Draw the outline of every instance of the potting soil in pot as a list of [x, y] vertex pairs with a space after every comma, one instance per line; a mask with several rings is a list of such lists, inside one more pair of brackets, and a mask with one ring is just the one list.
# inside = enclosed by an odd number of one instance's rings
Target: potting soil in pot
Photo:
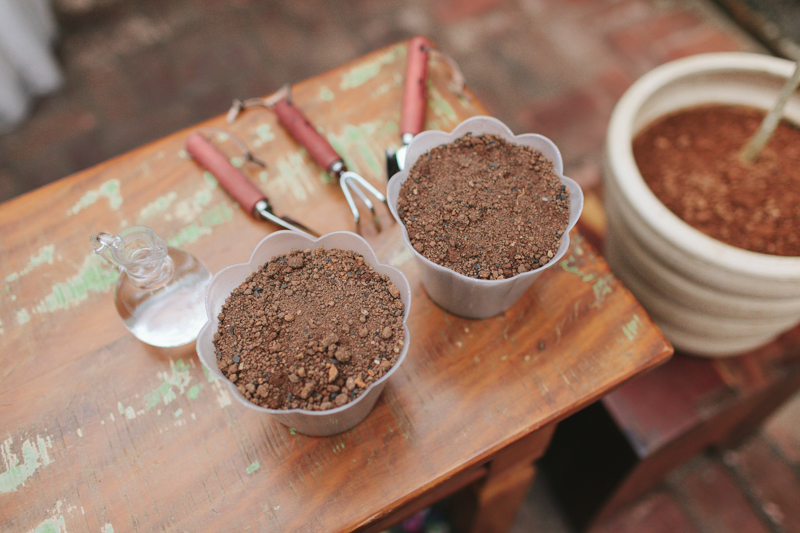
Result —
[[404, 343], [403, 315], [404, 307], [399, 290], [387, 277], [378, 273], [357, 253], [345, 250], [319, 248], [315, 250], [295, 250], [272, 259], [249, 277], [227, 298], [219, 316], [219, 328], [214, 338], [219, 368], [247, 399], [256, 404], [272, 409], [288, 409], [325, 410], [344, 405], [356, 398], [372, 383], [384, 375], [395, 363]]
[[737, 154], [758, 128], [765, 112], [748, 107], [715, 105], [687, 109], [662, 118], [649, 126], [635, 137], [633, 143], [634, 156], [642, 177], [658, 199], [680, 218], [703, 233], [728, 244], [756, 252], [785, 256], [800, 256], [800, 129], [783, 120], [755, 163], [743, 163]]
[[477, 135], [467, 134], [450, 143], [439, 146], [419, 157], [410, 170], [408, 178], [399, 190], [398, 213], [407, 229], [410, 241], [415, 250], [433, 262], [472, 278], [497, 280], [511, 277], [547, 264], [556, 253], [569, 220], [569, 192], [554, 171], [552, 161], [533, 148], [508, 142], [499, 136], [489, 134]]

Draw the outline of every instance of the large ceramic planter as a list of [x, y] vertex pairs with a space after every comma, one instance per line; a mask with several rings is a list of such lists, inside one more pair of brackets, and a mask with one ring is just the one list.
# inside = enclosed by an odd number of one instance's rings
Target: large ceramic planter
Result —
[[[734, 247], [707, 236], [684, 222], [661, 203], [646, 185], [635, 163], [632, 148], [633, 137], [655, 119], [683, 108], [715, 103], [741, 105], [767, 109], [773, 105], [784, 82], [793, 72], [793, 62], [762, 55], [741, 53], [702, 54], [668, 63], [651, 71], [632, 85], [616, 105], [609, 124], [606, 146], [605, 188], [608, 228], [605, 253], [612, 270], [628, 286], [676, 348], [692, 354], [713, 357], [734, 356], [763, 345], [800, 322], [800, 257], [783, 257], [757, 253]], [[786, 118], [800, 124], [800, 95], [795, 94], [787, 107]]]

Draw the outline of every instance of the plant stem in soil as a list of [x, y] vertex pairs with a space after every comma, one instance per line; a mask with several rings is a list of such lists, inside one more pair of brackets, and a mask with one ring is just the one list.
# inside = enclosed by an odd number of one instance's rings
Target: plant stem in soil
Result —
[[790, 97], [797, 89], [800, 84], [800, 59], [796, 64], [794, 72], [784, 85], [775, 106], [767, 113], [758, 130], [749, 140], [739, 154], [740, 159], [746, 163], [753, 163], [758, 157], [761, 151], [770, 139], [782, 116], [786, 105]]

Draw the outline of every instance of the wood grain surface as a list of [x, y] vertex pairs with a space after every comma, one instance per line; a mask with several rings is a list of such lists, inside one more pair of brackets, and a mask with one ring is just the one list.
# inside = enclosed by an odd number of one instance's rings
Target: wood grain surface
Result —
[[[135, 223], [149, 226], [170, 243], [197, 255], [214, 273], [227, 265], [246, 261], [258, 241], [278, 228], [250, 217], [185, 154], [184, 143], [189, 133], [206, 126], [224, 127], [244, 140], [268, 166], [265, 170], [247, 163], [241, 167], [269, 198], [277, 214], [288, 214], [320, 232], [352, 229], [352, 219], [340, 190], [282, 128], [269, 109], [247, 109], [231, 127], [220, 116], [0, 205], [0, 530], [77, 532], [146, 531], [349, 531], [375, 522], [460, 473], [487, 465], [498, 451], [588, 404], [632, 377], [666, 360], [673, 350], [629, 292], [611, 274], [605, 262], [576, 230], [565, 259], [540, 277], [518, 304], [502, 315], [484, 320], [465, 320], [443, 312], [428, 299], [420, 285], [415, 264], [386, 208], [378, 206], [384, 230], [379, 234], [366, 222], [362, 233], [382, 261], [400, 268], [411, 282], [410, 349], [403, 367], [393, 376], [371, 415], [353, 430], [330, 438], [309, 438], [235, 402], [221, 382], [202, 370], [193, 345], [162, 350], [144, 345], [127, 332], [115, 311], [111, 293], [117, 274], [92, 253], [88, 237], [99, 230], [114, 233]], [[385, 191], [384, 148], [400, 146], [398, 128], [407, 42], [385, 48], [293, 87], [293, 100], [343, 156], [348, 166]], [[446, 63], [430, 63], [426, 128], [448, 131], [465, 118], [486, 112], [476, 100], [459, 98], [448, 89], [450, 73]], [[236, 147], [229, 142], [218, 145], [240, 165]]]

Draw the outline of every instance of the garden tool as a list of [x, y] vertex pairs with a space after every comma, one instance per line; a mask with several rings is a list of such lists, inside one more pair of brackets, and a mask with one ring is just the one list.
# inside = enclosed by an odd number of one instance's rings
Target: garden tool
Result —
[[347, 169], [342, 158], [329, 143], [314, 127], [298, 108], [292, 105], [291, 100], [290, 88], [287, 86], [268, 99], [254, 98], [243, 101], [235, 100], [228, 114], [227, 120], [231, 124], [241, 110], [254, 106], [261, 106], [273, 110], [281, 123], [301, 145], [305, 147], [316, 163], [338, 180], [354, 219], [357, 232], [360, 228], [360, 214], [353, 198], [354, 192], [371, 212], [375, 226], [380, 232], [381, 226], [372, 202], [362, 188], [366, 190], [380, 202], [387, 204], [386, 197], [378, 190], [360, 175]]
[[428, 56], [431, 49], [430, 41], [426, 37], [418, 36], [411, 39], [409, 43], [401, 114], [400, 128], [401, 138], [403, 144], [397, 151], [386, 149], [387, 173], [389, 178], [404, 168], [407, 148], [414, 136], [423, 131], [426, 105], [426, 91]]
[[400, 126], [401, 139], [403, 144], [396, 152], [391, 149], [386, 149], [387, 175], [389, 179], [404, 168], [407, 148], [414, 136], [423, 131], [425, 120], [427, 85], [428, 59], [444, 61], [451, 69], [451, 80], [448, 87], [460, 98], [466, 100], [471, 100], [470, 96], [465, 91], [465, 79], [457, 63], [450, 57], [433, 47], [428, 39], [422, 36], [416, 36], [409, 41]]
[[[240, 205], [245, 211], [255, 217], [270, 221], [285, 229], [318, 237], [317, 233], [289, 217], [281, 217], [274, 214], [267, 198], [241, 171], [230, 163], [227, 157], [212, 144], [199, 130], [188, 137], [186, 143], [186, 149], [197, 162], [214, 176], [222, 186]], [[264, 163], [253, 156], [242, 142], [234, 136], [222, 130], [212, 129], [218, 133], [226, 135], [242, 149], [247, 160], [264, 167]]]

